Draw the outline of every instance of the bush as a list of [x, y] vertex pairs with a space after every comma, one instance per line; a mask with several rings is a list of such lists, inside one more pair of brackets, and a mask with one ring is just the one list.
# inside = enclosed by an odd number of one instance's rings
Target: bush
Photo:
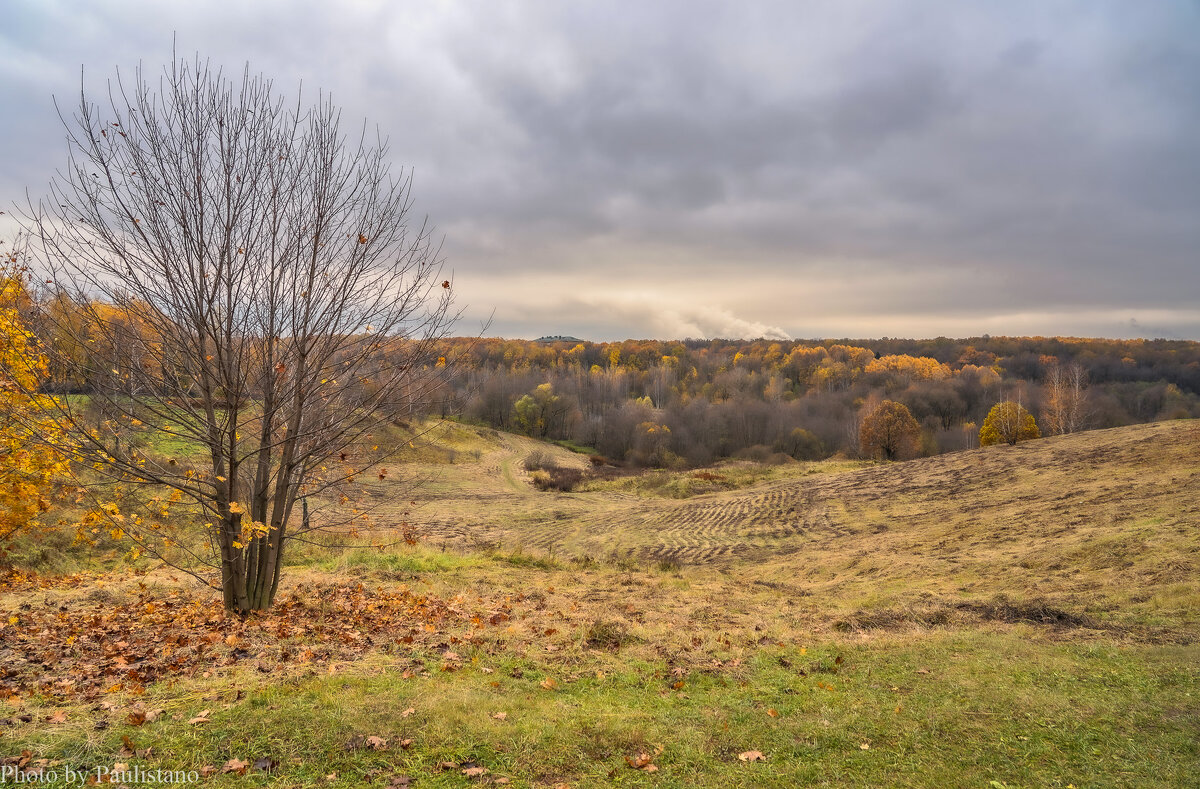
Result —
[[752, 461], [765, 464], [773, 453], [772, 447], [759, 444], [741, 448], [732, 454], [735, 459]]
[[564, 492], [571, 492], [583, 479], [583, 472], [575, 468], [555, 466], [547, 469], [540, 469], [533, 472], [532, 477], [533, 484], [541, 491], [554, 490]]
[[790, 456], [798, 460], [815, 460], [823, 458], [828, 454], [821, 440], [813, 433], [805, 429], [797, 427], [791, 431], [787, 437], [779, 442], [780, 448], [787, 452]]
[[523, 460], [523, 466], [526, 471], [548, 470], [558, 467], [549, 453], [539, 450], [534, 450]]

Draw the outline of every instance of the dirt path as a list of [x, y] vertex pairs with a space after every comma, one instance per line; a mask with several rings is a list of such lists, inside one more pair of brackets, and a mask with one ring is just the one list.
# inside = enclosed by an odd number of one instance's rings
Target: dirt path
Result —
[[509, 457], [501, 461], [500, 466], [503, 478], [510, 489], [516, 493], [523, 495], [528, 495], [530, 491], [527, 486], [518, 481], [515, 476], [512, 467], [515, 457]]

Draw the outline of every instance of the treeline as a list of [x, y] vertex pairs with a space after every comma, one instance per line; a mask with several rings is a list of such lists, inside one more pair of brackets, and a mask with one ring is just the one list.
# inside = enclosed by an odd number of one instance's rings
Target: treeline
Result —
[[443, 340], [437, 347], [438, 361], [448, 372], [439, 401], [441, 413], [541, 438], [571, 441], [617, 461], [652, 466], [702, 465], [727, 457], [812, 459], [860, 452], [859, 430], [864, 413], [884, 398], [905, 404], [922, 426], [920, 452], [927, 455], [975, 446], [983, 418], [997, 401], [1016, 400], [1036, 415], [1043, 434], [1200, 416], [1200, 342], [986, 337], [963, 339], [905, 340], [895, 339], [804, 342], [697, 340], [605, 343], [472, 339]]
[[[373, 339], [377, 360], [355, 363], [358, 375], [343, 392], [348, 402], [371, 402], [379, 380], [400, 367], [412, 373], [395, 392], [405, 401], [395, 410], [455, 417], [544, 439], [569, 441], [616, 461], [648, 466], [699, 466], [728, 457], [813, 459], [860, 453], [860, 428], [864, 415], [884, 399], [904, 404], [921, 426], [919, 452], [927, 455], [975, 446], [986, 413], [999, 401], [1014, 400], [1036, 416], [1042, 435], [1200, 415], [1200, 342], [983, 336], [968, 339], [780, 341], [683, 340], [604, 343], [463, 338], [410, 342], [395, 337]], [[149, 397], [188, 391], [155, 329], [134, 312], [54, 293], [35, 300], [22, 291], [12, 304], [48, 354], [43, 391], [83, 394], [122, 378], [143, 382], [131, 395]], [[311, 371], [317, 378], [341, 379], [346, 361], [333, 355]]]

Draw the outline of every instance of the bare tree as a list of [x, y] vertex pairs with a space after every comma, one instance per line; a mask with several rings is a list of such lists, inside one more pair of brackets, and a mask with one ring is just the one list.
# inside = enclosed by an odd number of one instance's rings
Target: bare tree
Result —
[[1057, 435], [1076, 432], [1085, 428], [1089, 416], [1087, 371], [1077, 361], [1066, 365], [1055, 362], [1048, 368], [1045, 380], [1046, 400], [1043, 414], [1049, 433]]
[[[242, 612], [270, 607], [279, 583], [284, 547], [315, 524], [290, 525], [296, 500], [343, 484], [377, 465], [388, 453], [369, 439], [383, 420], [400, 418], [420, 400], [440, 371], [426, 361], [433, 341], [445, 335], [454, 320], [450, 281], [442, 279], [440, 254], [426, 223], [412, 221], [411, 173], [390, 170], [386, 140], [344, 136], [339, 110], [323, 95], [311, 106], [281, 100], [269, 80], [246, 71], [235, 80], [199, 59], [173, 62], [152, 86], [139, 68], [131, 86], [116, 77], [102, 106], [91, 102], [83, 90], [77, 115], [64, 118], [70, 149], [69, 165], [52, 182], [47, 200], [29, 204], [23, 219], [24, 251], [58, 298], [67, 293], [86, 319], [54, 322], [53, 331], [74, 336], [65, 346], [87, 345], [88, 354], [58, 354], [55, 360], [89, 382], [92, 420], [73, 398], [57, 398], [51, 415], [74, 439], [65, 449], [77, 461], [92, 465], [110, 482], [147, 491], [139, 500], [190, 501], [192, 523], [206, 538], [189, 542], [164, 536], [165, 524], [151, 517], [124, 517], [122, 530], [155, 556], [184, 549], [212, 570], [198, 573], [223, 590], [226, 609]], [[202, 448], [205, 461], [194, 468], [159, 450], [164, 438]]]

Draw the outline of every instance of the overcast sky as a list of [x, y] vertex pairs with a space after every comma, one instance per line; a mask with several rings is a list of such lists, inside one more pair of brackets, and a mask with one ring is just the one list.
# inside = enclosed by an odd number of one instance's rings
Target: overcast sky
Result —
[[77, 102], [81, 75], [98, 99], [116, 68], [161, 67], [170, 61], [173, 32], [181, 54], [198, 53], [239, 72], [246, 61], [286, 91], [330, 91], [349, 119], [367, 119], [390, 137], [395, 164], [414, 168], [416, 206], [437, 225], [466, 317], [458, 331], [471, 335], [495, 311], [489, 334], [516, 338], [565, 333], [585, 338], [966, 336], [987, 333], [1200, 339], [1200, 3], [1187, 1], [809, 2], [512, 2], [204, 0], [5, 0], [0, 6], [0, 203], [40, 194], [67, 151], [52, 101]]

